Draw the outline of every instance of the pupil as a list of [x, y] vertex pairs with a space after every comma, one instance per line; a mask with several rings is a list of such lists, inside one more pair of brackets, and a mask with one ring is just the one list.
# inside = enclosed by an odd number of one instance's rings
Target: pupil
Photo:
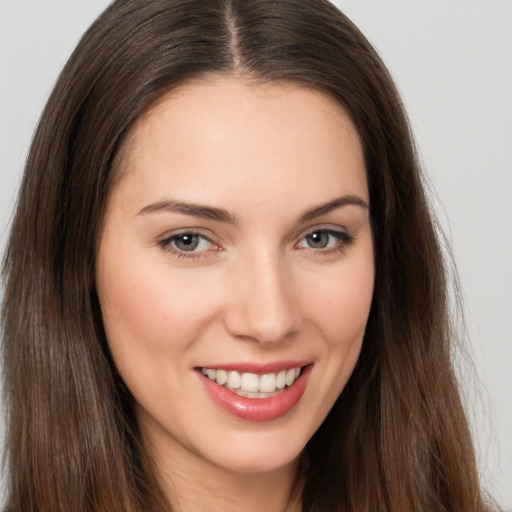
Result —
[[199, 238], [195, 235], [181, 235], [175, 242], [178, 249], [185, 251], [192, 251], [197, 247], [199, 242]]
[[318, 232], [308, 235], [308, 242], [311, 248], [324, 248], [327, 246], [328, 242], [328, 237], [326, 233]]

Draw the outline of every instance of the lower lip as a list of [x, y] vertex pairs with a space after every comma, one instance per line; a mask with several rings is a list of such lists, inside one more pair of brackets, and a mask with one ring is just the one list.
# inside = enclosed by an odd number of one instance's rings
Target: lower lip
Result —
[[297, 380], [289, 387], [277, 394], [267, 398], [249, 398], [240, 396], [214, 382], [198, 372], [198, 374], [209, 395], [220, 407], [233, 416], [248, 421], [257, 422], [270, 421], [281, 417], [290, 412], [300, 399], [305, 391], [308, 379], [313, 365], [308, 365], [302, 369], [301, 373]]

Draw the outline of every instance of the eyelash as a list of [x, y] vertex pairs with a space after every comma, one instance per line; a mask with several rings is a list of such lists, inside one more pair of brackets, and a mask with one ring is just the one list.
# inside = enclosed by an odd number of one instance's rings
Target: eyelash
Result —
[[[339, 252], [343, 252], [355, 241], [355, 237], [344, 231], [340, 231], [329, 229], [315, 229], [304, 235], [295, 246], [300, 250], [308, 250], [313, 252], [317, 256], [324, 256]], [[185, 232], [176, 233], [158, 242], [158, 245], [165, 251], [169, 252], [179, 259], [193, 259], [209, 257], [211, 251], [207, 250], [196, 252], [190, 251], [189, 253], [171, 245], [178, 240], [188, 236], [193, 237], [198, 237], [200, 241], [205, 241], [216, 247], [215, 252], [223, 250], [218, 246], [209, 238], [199, 232], [191, 231], [183, 231]], [[315, 234], [327, 235], [336, 239], [336, 243], [334, 247], [321, 248], [305, 247], [299, 247], [300, 243]]]

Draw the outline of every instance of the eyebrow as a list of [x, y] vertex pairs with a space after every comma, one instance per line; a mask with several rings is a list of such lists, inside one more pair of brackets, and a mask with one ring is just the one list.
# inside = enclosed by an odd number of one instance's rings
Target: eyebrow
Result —
[[[167, 200], [150, 204], [144, 207], [137, 215], [166, 212], [173, 213], [178, 213], [231, 224], [236, 224], [237, 220], [235, 216], [226, 210], [219, 208], [189, 202], [174, 200]], [[368, 205], [361, 197], [354, 195], [344, 195], [329, 202], [308, 210], [300, 216], [299, 222], [305, 222], [326, 214], [336, 209], [349, 205], [353, 205], [368, 209]]]
[[327, 203], [311, 209], [302, 214], [299, 220], [301, 222], [305, 222], [326, 214], [336, 209], [349, 205], [353, 205], [368, 209], [369, 209], [368, 203], [358, 196], [350, 194], [351, 195], [345, 195], [335, 199]]
[[177, 213], [193, 216], [226, 223], [235, 224], [237, 219], [230, 213], [224, 209], [182, 201], [171, 200], [170, 200], [153, 203], [144, 207], [137, 215], [162, 212]]

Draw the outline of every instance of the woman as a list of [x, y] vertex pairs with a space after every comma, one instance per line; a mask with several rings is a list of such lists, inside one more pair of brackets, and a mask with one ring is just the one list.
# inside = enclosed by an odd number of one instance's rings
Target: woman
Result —
[[30, 152], [4, 265], [6, 288], [3, 310], [4, 373], [8, 410], [9, 511], [98, 510], [300, 510], [309, 511], [359, 510], [484, 511], [469, 434], [450, 361], [450, 332], [442, 258], [426, 200], [406, 118], [390, 76], [370, 45], [352, 24], [327, 1], [244, 1], [126, 0], [114, 2], [85, 35], [63, 71], [43, 115]]

